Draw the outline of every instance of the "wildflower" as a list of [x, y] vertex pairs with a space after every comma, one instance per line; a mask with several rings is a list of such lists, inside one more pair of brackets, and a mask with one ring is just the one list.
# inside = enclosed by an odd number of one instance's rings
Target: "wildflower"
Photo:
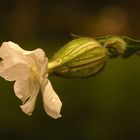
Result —
[[47, 73], [48, 60], [45, 56], [45, 54], [43, 50], [39, 48], [33, 51], [28, 51], [24, 50], [14, 43], [9, 41], [10, 42], [4, 42], [0, 48], [0, 57], [3, 59], [0, 64], [0, 76], [9, 81], [15, 81], [14, 87], [15, 95], [22, 101], [22, 105], [20, 106], [23, 112], [27, 114], [27, 115], [31, 115], [34, 109], [36, 100], [38, 94], [40, 89], [41, 89], [42, 94], [43, 98], [43, 102], [46, 113], [53, 118], [57, 118], [61, 117], [60, 113], [62, 104], [58, 96], [53, 89], [52, 85], [48, 79], [48, 71]]

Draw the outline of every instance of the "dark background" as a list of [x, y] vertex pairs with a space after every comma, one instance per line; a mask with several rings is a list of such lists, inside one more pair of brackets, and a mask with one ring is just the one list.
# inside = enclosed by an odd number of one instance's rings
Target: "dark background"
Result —
[[[21, 103], [14, 94], [13, 87], [13, 82], [8, 82], [0, 78], [0, 140], [37, 140], [41, 139], [50, 140], [140, 140], [140, 57], [135, 55], [125, 60], [120, 58], [109, 60], [107, 61], [105, 69], [97, 76], [87, 79], [82, 80], [66, 79], [55, 77], [51, 77], [50, 79], [56, 92], [58, 93], [63, 103], [62, 112], [62, 118], [55, 120], [46, 115], [43, 107], [41, 93], [38, 97], [36, 106], [32, 116], [27, 116], [20, 110], [19, 106]], [[140, 39], [140, 0], [108, 0], [104, 1], [94, 0], [45, 0], [0, 0], [0, 42], [6, 41], [10, 40], [19, 44], [25, 49], [32, 50], [39, 47], [45, 50], [47, 55], [49, 58], [66, 43], [72, 39], [69, 34], [72, 33], [83, 36], [96, 37], [110, 34], [117, 35], [126, 35], [136, 39]]]

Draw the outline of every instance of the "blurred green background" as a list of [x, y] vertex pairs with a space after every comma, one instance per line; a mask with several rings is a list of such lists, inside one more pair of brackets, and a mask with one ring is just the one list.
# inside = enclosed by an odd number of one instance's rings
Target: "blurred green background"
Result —
[[[121, 58], [113, 59], [107, 61], [105, 69], [97, 76], [85, 80], [66, 79], [58, 77], [51, 77], [50, 79], [56, 92], [57, 92], [63, 102], [62, 113], [62, 118], [55, 120], [46, 115], [43, 107], [41, 93], [38, 97], [36, 106], [32, 116], [27, 116], [20, 110], [19, 106], [21, 103], [14, 94], [13, 87], [13, 82], [8, 82], [0, 78], [0, 140], [32, 140], [30, 139], [37, 140], [41, 139], [52, 140], [140, 140], [140, 57], [136, 56], [133, 56], [125, 60]], [[72, 33], [83, 36], [96, 37], [110, 34], [119, 35], [128, 35], [128, 36], [136, 39], [140, 39], [140, 0], [106, 0], [102, 1], [88, 0], [0, 0], [0, 40], [1, 42], [10, 40], [19, 44], [25, 49], [32, 50], [39, 47], [45, 50], [47, 55], [49, 58], [66, 43], [72, 39], [69, 34]]]

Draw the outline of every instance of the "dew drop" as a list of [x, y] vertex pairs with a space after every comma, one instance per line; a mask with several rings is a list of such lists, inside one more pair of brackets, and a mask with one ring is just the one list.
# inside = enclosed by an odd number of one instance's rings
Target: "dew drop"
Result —
[[53, 98], [50, 100], [53, 102], [56, 100]]
[[61, 100], [57, 100], [57, 103], [61, 102], [59, 101]]

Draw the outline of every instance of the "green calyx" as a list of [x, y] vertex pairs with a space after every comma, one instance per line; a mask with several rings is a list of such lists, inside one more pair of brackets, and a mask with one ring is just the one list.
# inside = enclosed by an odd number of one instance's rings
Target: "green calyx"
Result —
[[48, 65], [48, 68], [53, 75], [57, 75], [62, 77], [77, 78], [83, 78], [88, 77], [97, 73], [103, 68], [105, 61], [105, 48], [102, 47], [98, 42], [91, 38], [81, 37], [82, 38], [75, 39], [68, 43], [53, 56]]

